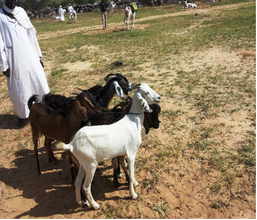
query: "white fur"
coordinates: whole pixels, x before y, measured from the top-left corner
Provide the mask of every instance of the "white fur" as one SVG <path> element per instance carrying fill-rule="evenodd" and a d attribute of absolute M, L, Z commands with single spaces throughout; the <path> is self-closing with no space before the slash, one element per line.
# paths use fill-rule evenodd
<path fill-rule="evenodd" d="M 197 5 L 193 3 L 187 3 L 187 1 L 184 1 L 184 8 L 197 8 Z"/>
<path fill-rule="evenodd" d="M 137 151 L 141 143 L 141 133 L 144 117 L 144 112 L 152 112 L 148 104 L 151 104 L 160 102 L 160 96 L 145 83 L 139 85 L 135 91 L 130 112 L 115 124 L 89 127 L 84 127 L 79 130 L 70 144 L 66 145 L 63 142 L 57 145 L 58 148 L 69 149 L 73 155 L 77 158 L 80 164 L 79 172 L 75 182 L 76 198 L 77 202 L 81 204 L 81 198 L 80 189 L 84 175 L 86 175 L 83 187 L 85 191 L 89 204 L 95 209 L 99 209 L 99 205 L 93 198 L 91 192 L 91 184 L 96 170 L 98 166 L 98 163 L 119 156 L 126 156 L 128 161 L 129 175 L 129 189 L 132 199 L 136 199 L 137 195 L 134 190 L 134 186 L 139 186 L 138 182 L 134 179 L 134 164 Z M 126 166 L 122 163 L 123 168 Z"/>
<path fill-rule="evenodd" d="M 74 10 L 72 6 L 69 6 L 68 8 L 69 20 L 72 20 L 77 21 L 77 14 L 75 10 Z"/>

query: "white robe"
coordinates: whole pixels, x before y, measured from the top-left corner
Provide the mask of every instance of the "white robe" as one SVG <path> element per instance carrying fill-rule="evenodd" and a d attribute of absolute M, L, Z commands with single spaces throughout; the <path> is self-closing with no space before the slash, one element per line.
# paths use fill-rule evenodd
<path fill-rule="evenodd" d="M 0 71 L 5 71 L 10 67 L 10 77 L 7 78 L 7 83 L 10 97 L 18 117 L 23 118 L 28 118 L 29 114 L 29 111 L 27 103 L 30 97 L 35 94 L 42 96 L 50 91 L 42 65 L 40 63 L 40 58 L 42 55 L 36 36 L 36 32 L 33 26 L 25 28 L 23 23 L 20 19 L 20 24 L 16 19 L 12 19 L 5 15 L 2 9 L 0 9 Z M 19 7 L 19 13 L 26 21 L 25 10 Z M 29 24 L 31 22 L 27 20 L 25 23 Z"/>
<path fill-rule="evenodd" d="M 64 12 L 64 10 L 60 7 L 58 11 L 59 15 L 61 21 L 65 21 Z"/>

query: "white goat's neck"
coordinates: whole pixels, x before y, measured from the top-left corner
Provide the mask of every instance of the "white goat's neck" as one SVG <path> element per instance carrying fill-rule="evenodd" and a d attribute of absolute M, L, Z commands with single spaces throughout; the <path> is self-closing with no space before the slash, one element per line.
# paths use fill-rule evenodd
<path fill-rule="evenodd" d="M 141 94 L 139 90 L 136 90 L 134 93 L 133 99 L 132 101 L 132 105 L 130 111 L 132 113 L 142 113 L 143 115 L 143 110 L 140 104 L 140 103 L 139 99 L 142 98 Z"/>
<path fill-rule="evenodd" d="M 140 99 L 142 97 L 140 93 L 140 91 L 136 90 L 134 94 L 133 100 L 132 101 L 132 105 L 129 112 L 128 116 L 132 122 L 136 123 L 137 129 L 141 132 L 142 127 L 144 119 L 144 113 L 140 104 L 139 98 Z"/>

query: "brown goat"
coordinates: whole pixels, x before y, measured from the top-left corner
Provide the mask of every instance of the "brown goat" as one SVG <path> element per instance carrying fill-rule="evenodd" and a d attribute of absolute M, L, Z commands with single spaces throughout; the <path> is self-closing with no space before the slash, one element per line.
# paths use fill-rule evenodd
<path fill-rule="evenodd" d="M 34 152 L 36 157 L 37 173 L 41 174 L 38 157 L 38 140 L 41 134 L 45 136 L 45 145 L 47 149 L 50 160 L 55 162 L 55 164 L 59 164 L 57 160 L 54 156 L 51 149 L 51 142 L 54 140 L 61 141 L 65 143 L 69 143 L 79 128 L 82 120 L 87 120 L 88 118 L 87 112 L 94 113 L 99 112 L 85 96 L 86 94 L 80 93 L 76 98 L 69 112 L 62 112 L 54 110 L 42 102 L 38 102 L 39 100 L 37 95 L 33 95 L 28 102 L 28 106 L 30 110 L 29 118 L 31 126 L 32 131 L 32 135 L 34 146 Z"/>

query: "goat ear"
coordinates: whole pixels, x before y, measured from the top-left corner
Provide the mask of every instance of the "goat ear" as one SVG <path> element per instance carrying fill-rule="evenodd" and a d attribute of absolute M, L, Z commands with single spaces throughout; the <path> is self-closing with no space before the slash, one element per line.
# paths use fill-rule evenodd
<path fill-rule="evenodd" d="M 81 108 L 79 110 L 82 116 L 83 116 L 82 119 L 83 121 L 87 121 L 88 120 L 88 116 L 86 108 L 81 106 Z"/>
<path fill-rule="evenodd" d="M 150 107 L 147 102 L 144 98 L 140 98 L 142 99 L 139 99 L 140 104 L 144 112 L 151 113 L 153 111 Z"/>
<path fill-rule="evenodd" d="M 148 117 L 149 117 L 148 113 L 145 113 L 143 124 L 143 125 L 145 129 L 145 134 L 147 135 L 149 132 L 150 128 L 149 121 Z"/>
<path fill-rule="evenodd" d="M 122 89 L 118 83 L 119 82 L 115 81 L 113 83 L 117 94 L 119 97 L 123 99 L 124 98 L 124 94 Z"/>
<path fill-rule="evenodd" d="M 94 113 L 92 114 L 96 113 L 100 113 L 100 110 L 91 102 L 89 98 L 84 96 L 84 98 L 83 96 L 80 100 L 81 105 L 86 108 L 87 112 L 90 113 Z M 84 95 L 82 92 L 81 95 Z"/>

